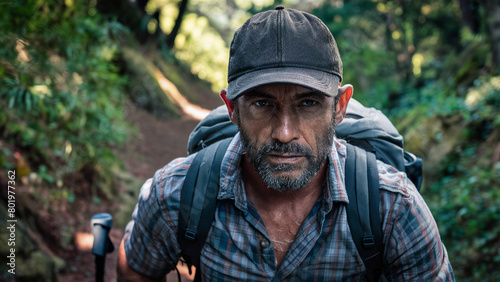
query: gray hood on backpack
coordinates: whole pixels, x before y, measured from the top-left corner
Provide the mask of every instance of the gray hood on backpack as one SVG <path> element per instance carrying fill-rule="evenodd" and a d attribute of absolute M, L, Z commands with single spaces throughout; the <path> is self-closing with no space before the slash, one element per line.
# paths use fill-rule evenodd
<path fill-rule="evenodd" d="M 336 134 L 338 138 L 345 139 L 351 138 L 356 139 L 365 139 L 380 138 L 385 139 L 403 148 L 403 138 L 387 117 L 380 111 L 374 108 L 370 108 L 364 107 L 361 103 L 354 99 L 350 99 L 347 109 L 346 116 L 343 121 L 343 122 L 336 126 Z"/>
<path fill-rule="evenodd" d="M 195 128 L 191 133 L 188 140 L 188 154 L 191 154 L 200 150 L 220 140 L 234 136 L 238 131 L 237 126 L 232 123 L 229 118 L 228 111 L 225 105 L 221 105 L 209 113 Z"/>
<path fill-rule="evenodd" d="M 397 169 L 401 171 L 405 171 L 403 143 L 403 138 L 387 117 L 380 111 L 374 108 L 367 108 L 354 99 L 351 99 L 348 105 L 346 116 L 342 122 L 336 126 L 336 136 L 351 143 L 353 139 L 356 140 L 367 140 L 371 147 L 372 152 L 376 154 L 377 158 L 387 164 L 391 164 Z"/>

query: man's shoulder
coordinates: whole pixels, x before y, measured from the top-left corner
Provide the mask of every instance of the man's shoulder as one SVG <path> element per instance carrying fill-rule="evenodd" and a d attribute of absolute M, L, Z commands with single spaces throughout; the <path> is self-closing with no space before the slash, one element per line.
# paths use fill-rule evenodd
<path fill-rule="evenodd" d="M 175 159 L 171 161 L 163 167 L 157 170 L 154 175 L 154 182 L 159 183 L 164 182 L 173 177 L 185 177 L 190 167 L 194 157 L 197 154 L 195 153 L 185 157 L 180 157 Z"/>
<path fill-rule="evenodd" d="M 407 176 L 406 173 L 400 171 L 395 168 L 394 167 L 379 160 L 377 160 L 378 169 L 379 175 L 379 185 L 380 189 L 392 193 L 396 193 L 401 195 L 404 197 L 408 197 L 415 192 L 418 193 L 415 187 L 411 181 Z"/>
<path fill-rule="evenodd" d="M 146 181 L 142 186 L 140 190 L 140 201 L 146 201 L 152 204 L 161 199 L 164 200 L 173 196 L 178 198 L 183 183 L 193 159 L 194 156 L 190 155 L 191 156 L 176 158 L 155 172 L 154 176 Z"/>

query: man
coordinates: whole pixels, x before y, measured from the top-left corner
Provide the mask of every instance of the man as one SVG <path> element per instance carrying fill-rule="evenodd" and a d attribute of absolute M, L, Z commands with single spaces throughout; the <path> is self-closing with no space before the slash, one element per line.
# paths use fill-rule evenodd
<path fill-rule="evenodd" d="M 222 162 L 217 211 L 201 255 L 201 277 L 208 281 L 296 280 L 301 281 L 364 280 L 365 268 L 354 243 L 347 223 L 346 208 L 348 201 L 344 183 L 345 143 L 335 138 L 335 124 L 342 122 L 353 90 L 351 85 L 339 86 L 342 79 L 342 64 L 334 38 L 325 25 L 313 15 L 277 6 L 275 10 L 257 14 L 248 20 L 235 34 L 230 50 L 228 89 L 220 92 L 232 122 L 238 125 L 239 133 L 234 137 Z M 388 280 L 448 281 L 454 278 L 445 247 L 441 242 L 436 225 L 424 201 L 406 176 L 388 165 L 378 162 L 380 182 L 380 213 L 384 244 L 383 273 Z M 134 217 L 120 248 L 118 266 L 120 277 L 134 281 L 164 278 L 166 273 L 174 269 L 179 259 L 180 249 L 176 236 L 179 212 L 180 190 L 193 156 L 174 160 L 156 173 L 153 180 L 143 186 Z"/>

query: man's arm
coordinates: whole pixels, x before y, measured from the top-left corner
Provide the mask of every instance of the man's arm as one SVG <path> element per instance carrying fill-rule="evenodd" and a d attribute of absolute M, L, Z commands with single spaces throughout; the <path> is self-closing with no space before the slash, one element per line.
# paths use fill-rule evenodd
<path fill-rule="evenodd" d="M 137 281 L 141 282 L 142 281 L 146 282 L 155 281 L 166 281 L 166 279 L 164 276 L 162 279 L 154 280 L 146 277 L 142 275 L 130 268 L 127 261 L 125 249 L 124 244 L 125 239 L 123 239 L 121 243 L 118 251 L 117 264 L 117 281 Z"/>
<path fill-rule="evenodd" d="M 141 188 L 138 202 L 132 215 L 132 219 L 125 229 L 125 233 L 118 252 L 117 271 L 119 281 L 165 281 L 166 274 L 175 269 L 179 259 L 180 248 L 177 241 L 176 226 L 179 211 L 180 193 L 184 178 L 182 172 L 186 172 L 189 162 L 181 158 L 173 161 L 163 168 L 155 173 L 154 179 L 148 179 Z M 180 175 L 177 171 L 181 171 Z M 156 280 L 150 278 L 160 279 Z"/>
<path fill-rule="evenodd" d="M 391 167 L 385 167 L 381 170 L 382 166 L 379 165 L 381 200 L 381 215 L 383 219 L 384 241 L 385 247 L 384 254 L 385 278 L 390 281 L 454 281 L 455 279 L 445 246 L 441 241 L 437 225 L 427 205 L 412 183 L 403 173 L 397 172 Z"/>

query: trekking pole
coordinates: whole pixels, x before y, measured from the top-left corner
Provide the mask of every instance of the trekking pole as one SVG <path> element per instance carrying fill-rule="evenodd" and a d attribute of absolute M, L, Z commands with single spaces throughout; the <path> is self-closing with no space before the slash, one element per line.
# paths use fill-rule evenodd
<path fill-rule="evenodd" d="M 105 258 L 106 254 L 114 251 L 114 247 L 112 242 L 109 237 L 109 232 L 111 228 L 112 224 L 112 216 L 107 213 L 101 213 L 93 216 L 91 220 L 91 225 L 92 233 L 94 237 L 92 252 L 95 256 L 95 268 L 96 266 L 95 281 L 98 282 L 102 282 L 104 278 L 104 274 Z"/>

